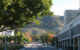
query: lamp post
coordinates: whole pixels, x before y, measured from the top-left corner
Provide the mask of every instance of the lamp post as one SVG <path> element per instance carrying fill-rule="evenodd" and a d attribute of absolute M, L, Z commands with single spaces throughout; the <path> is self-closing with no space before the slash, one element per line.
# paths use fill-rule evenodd
<path fill-rule="evenodd" d="M 6 37 L 6 31 L 4 31 L 5 35 L 5 50 L 7 50 L 7 46 L 6 43 L 7 45 L 6 40 L 7 42 Z"/>
<path fill-rule="evenodd" d="M 3 50 L 7 50 L 7 45 L 6 34 L 7 29 L 8 30 L 5 26 L 4 30 L 5 36 L 5 49 Z"/>

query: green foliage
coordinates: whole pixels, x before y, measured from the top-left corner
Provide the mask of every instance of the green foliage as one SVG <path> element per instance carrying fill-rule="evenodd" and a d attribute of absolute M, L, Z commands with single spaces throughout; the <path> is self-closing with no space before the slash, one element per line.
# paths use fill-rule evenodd
<path fill-rule="evenodd" d="M 20 36 L 21 34 L 22 33 L 18 31 L 16 34 L 16 36 Z"/>
<path fill-rule="evenodd" d="M 41 16 L 50 15 L 53 13 L 49 11 L 51 10 L 50 9 L 52 4 L 52 0 L 0 0 L 0 21 L 1 21 L 0 25 L 4 25 L 6 27 L 14 28 L 18 27 L 22 27 L 27 24 L 28 24 L 33 20 L 34 22 L 34 18 L 36 20 L 37 18 L 41 18 Z M 36 21 L 36 23 L 39 24 L 39 21 Z"/>
<path fill-rule="evenodd" d="M 41 38 L 40 38 L 42 42 L 49 44 L 52 44 L 53 46 L 54 38 L 55 31 L 54 33 L 49 32 L 47 33 L 43 33 L 41 36 L 40 34 Z"/>
<path fill-rule="evenodd" d="M 18 31 L 15 35 L 16 39 L 15 38 L 16 43 L 20 44 L 21 41 L 22 43 L 22 37 L 23 37 L 21 33 L 21 32 Z"/>
<path fill-rule="evenodd" d="M 32 38 L 37 41 L 40 41 L 40 35 L 36 35 L 38 34 L 34 35 L 33 34 Z"/>
<path fill-rule="evenodd" d="M 4 50 L 5 47 L 4 46 L 0 46 L 0 49 L 3 50 Z"/>
<path fill-rule="evenodd" d="M 24 43 L 24 39 L 26 42 L 26 43 L 30 42 L 30 40 L 24 36 L 24 34 L 18 31 L 15 35 L 16 36 L 8 36 L 10 37 L 6 36 L 6 38 L 7 42 L 11 42 L 13 39 L 14 43 L 19 44 Z M 4 36 L 0 36 L 0 40 L 4 41 L 2 42 L 5 43 L 5 37 Z"/>
<path fill-rule="evenodd" d="M 25 34 L 18 31 L 15 36 L 16 38 L 16 43 L 21 44 L 19 43 L 24 43 L 24 39 L 26 42 L 27 43 L 31 41 L 23 35 Z"/>
<path fill-rule="evenodd" d="M 55 42 L 53 41 L 55 41 L 54 38 L 52 39 L 51 40 L 51 44 L 53 47 Z"/>
<path fill-rule="evenodd" d="M 5 38 L 6 37 L 1 36 L 0 37 L 0 41 L 1 39 L 4 43 L 5 41 L 4 42 Z"/>
<path fill-rule="evenodd" d="M 45 34 L 45 33 L 41 35 L 41 41 L 47 43 L 48 43 L 48 37 L 49 39 L 48 34 Z"/>
<path fill-rule="evenodd" d="M 12 45 L 7 46 L 7 50 L 20 50 L 18 49 L 23 48 L 23 45 L 16 44 L 12 44 Z"/>
<path fill-rule="evenodd" d="M 8 46 L 7 45 L 7 50 L 17 50 L 24 47 L 23 46 L 23 45 L 16 44 L 12 44 Z M 0 46 L 0 50 L 4 50 L 5 48 L 4 44 L 3 46 Z"/>

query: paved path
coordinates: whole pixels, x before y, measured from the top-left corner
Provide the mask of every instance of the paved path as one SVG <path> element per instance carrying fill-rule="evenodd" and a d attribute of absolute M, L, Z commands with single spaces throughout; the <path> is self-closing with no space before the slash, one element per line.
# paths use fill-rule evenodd
<path fill-rule="evenodd" d="M 42 44 L 40 43 L 34 42 L 30 44 L 31 46 L 20 49 L 21 50 L 56 50 L 54 47 L 46 45 L 47 46 L 42 46 Z"/>

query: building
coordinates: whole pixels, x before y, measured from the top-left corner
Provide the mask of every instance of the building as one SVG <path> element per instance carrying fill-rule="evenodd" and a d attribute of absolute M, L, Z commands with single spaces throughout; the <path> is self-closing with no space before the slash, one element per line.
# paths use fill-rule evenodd
<path fill-rule="evenodd" d="M 14 34 L 14 30 L 6 30 L 8 31 L 4 31 L 0 32 L 0 36 L 16 36 Z"/>
<path fill-rule="evenodd" d="M 62 31 L 58 34 L 58 44 L 59 48 L 61 48 L 69 50 L 80 50 L 80 10 L 66 10 L 64 14 L 64 27 Z"/>

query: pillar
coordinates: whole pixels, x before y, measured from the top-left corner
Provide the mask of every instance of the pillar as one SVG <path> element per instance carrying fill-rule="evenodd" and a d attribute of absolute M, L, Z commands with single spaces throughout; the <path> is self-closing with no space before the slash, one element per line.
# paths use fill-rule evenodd
<path fill-rule="evenodd" d="M 64 50 L 65 48 L 65 39 L 64 41 Z"/>
<path fill-rule="evenodd" d="M 80 37 L 78 37 L 78 50 L 80 50 Z"/>
<path fill-rule="evenodd" d="M 73 37 L 73 50 L 75 50 L 75 39 Z"/>
<path fill-rule="evenodd" d="M 59 47 L 59 40 L 58 42 L 58 49 Z"/>
<path fill-rule="evenodd" d="M 66 40 L 66 48 L 68 48 L 68 40 Z"/>
<path fill-rule="evenodd" d="M 70 49 L 71 47 L 71 38 L 69 41 L 70 46 L 69 44 Z"/>
<path fill-rule="evenodd" d="M 60 41 L 58 41 L 58 48 L 60 48 Z"/>
<path fill-rule="evenodd" d="M 61 47 L 61 42 L 60 40 L 59 47 L 60 49 Z"/>
<path fill-rule="evenodd" d="M 62 40 L 62 48 L 64 48 L 64 42 Z"/>
<path fill-rule="evenodd" d="M 60 44 L 62 49 L 63 46 L 62 43 L 63 43 L 62 40 Z"/>

